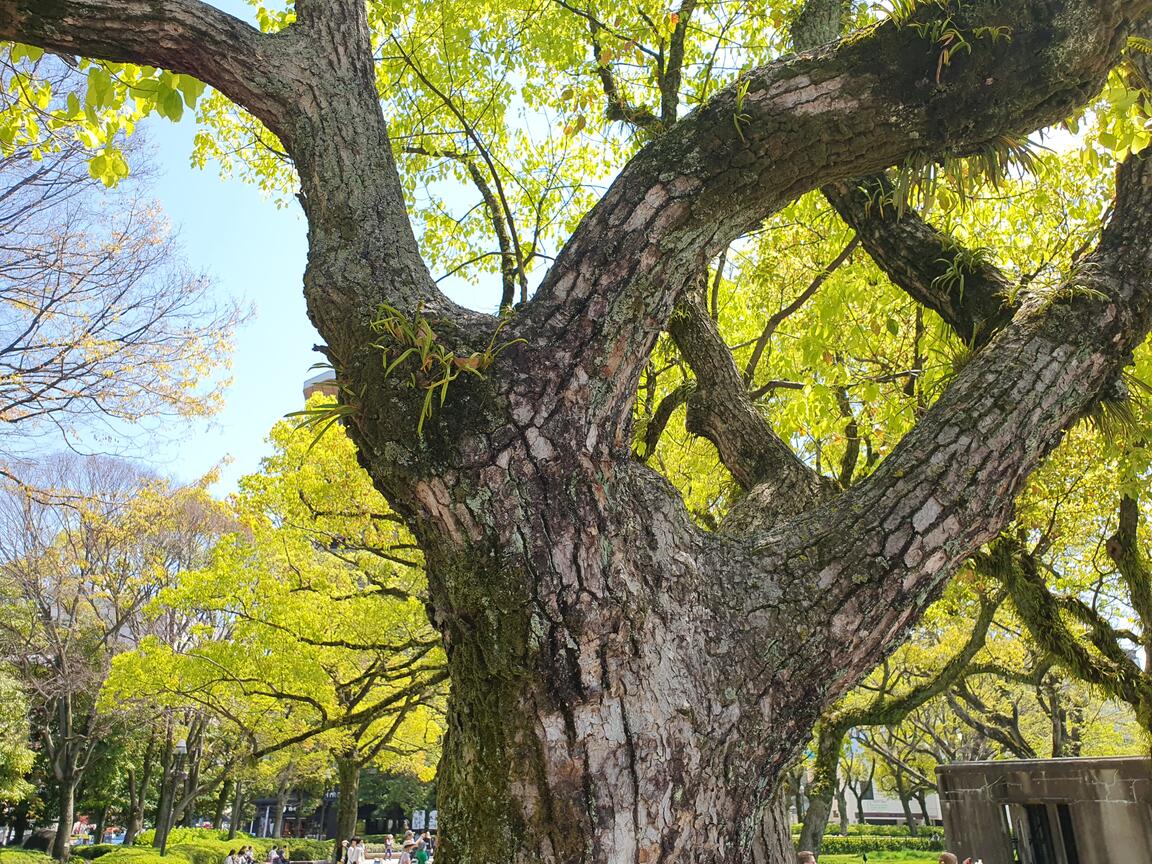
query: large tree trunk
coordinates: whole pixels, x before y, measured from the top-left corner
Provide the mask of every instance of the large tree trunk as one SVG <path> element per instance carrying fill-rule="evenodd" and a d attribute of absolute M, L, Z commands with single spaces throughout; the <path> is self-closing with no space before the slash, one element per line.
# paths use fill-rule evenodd
<path fill-rule="evenodd" d="M 437 290 L 411 231 L 378 93 L 364 0 L 297 0 L 295 24 L 265 35 L 195 0 L 0 0 L 0 36 L 61 51 L 168 67 L 203 78 L 266 123 L 293 159 L 309 224 L 307 304 L 347 393 L 357 394 L 347 427 L 374 482 L 412 526 L 427 557 L 430 607 L 447 649 L 453 685 L 440 779 L 444 864 L 661 864 L 706 855 L 715 862 L 787 861 L 786 819 L 768 810 L 781 776 L 824 709 L 899 641 L 957 566 L 1004 527 L 1028 474 L 1117 374 L 1148 330 L 1152 172 L 1135 156 L 1120 171 L 1118 200 L 1099 247 L 1057 293 L 1029 299 L 966 364 L 899 447 L 846 493 L 804 464 L 752 403 L 729 351 L 695 350 L 689 361 L 704 389 L 736 394 L 701 426 L 746 494 L 720 532 L 699 531 L 666 481 L 631 460 L 633 403 L 641 373 L 660 334 L 708 261 L 762 219 L 807 191 L 916 159 L 977 150 L 1061 119 L 1099 90 L 1134 24 L 1152 9 L 1152 0 L 1026 0 L 964 4 L 963 27 L 1011 26 L 1011 40 L 983 40 L 933 84 L 931 45 L 922 34 L 949 13 L 935 4 L 916 4 L 913 23 L 887 22 L 858 37 L 751 70 L 633 157 L 571 237 L 533 298 L 507 323 L 460 309 Z M 493 339 L 514 342 L 480 377 L 461 375 L 417 436 L 425 394 L 407 367 L 388 377 L 383 370 L 406 348 L 372 329 L 384 302 L 415 324 L 424 316 L 444 357 L 481 357 Z M 356 763 L 343 760 L 339 840 L 354 830 Z M 939 307 L 939 279 L 927 278 L 910 294 Z M 717 333 L 695 326 L 687 335 L 694 348 L 716 344 Z M 945 318 L 963 332 L 964 313 Z"/>

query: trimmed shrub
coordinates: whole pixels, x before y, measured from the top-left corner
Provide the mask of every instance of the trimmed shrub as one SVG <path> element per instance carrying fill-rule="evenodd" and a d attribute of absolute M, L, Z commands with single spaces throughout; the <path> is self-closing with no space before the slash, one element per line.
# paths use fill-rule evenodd
<path fill-rule="evenodd" d="M 27 850 L 17 849 L 0 849 L 0 864 L 55 864 L 53 859 L 45 853 Z"/>
<path fill-rule="evenodd" d="M 222 844 L 215 842 L 189 842 L 167 847 L 168 854 L 177 854 L 187 859 L 193 864 L 221 864 L 227 856 L 229 850 L 235 847 L 228 847 L 221 849 Z"/>
<path fill-rule="evenodd" d="M 857 824 L 853 823 L 848 826 L 848 836 L 878 836 L 911 837 L 910 832 L 906 824 L 887 825 Z M 917 837 L 943 837 L 943 827 L 936 825 L 920 825 L 918 829 Z M 825 827 L 824 836 L 841 836 L 839 823 L 830 823 Z M 794 823 L 791 830 L 794 837 L 799 836 L 802 827 L 799 823 Z"/>
<path fill-rule="evenodd" d="M 179 864 L 179 862 L 189 860 L 180 855 L 174 857 L 171 853 L 166 857 L 160 855 L 158 850 L 138 847 L 122 847 L 98 859 L 105 864 Z"/>
<path fill-rule="evenodd" d="M 201 828 L 174 827 L 169 834 L 167 846 L 171 846 L 186 843 L 193 843 L 205 841 L 231 843 L 235 846 L 246 845 L 256 846 L 256 838 L 243 832 L 238 832 L 233 840 L 228 840 L 228 830 Z M 154 828 L 139 832 L 134 841 L 135 846 L 152 846 L 156 834 Z"/>
<path fill-rule="evenodd" d="M 940 837 L 920 837 L 874 836 L 858 835 L 856 836 L 825 836 L 821 844 L 821 853 L 842 854 L 882 851 L 943 851 L 943 843 Z"/>
<path fill-rule="evenodd" d="M 121 844 L 93 844 L 95 845 L 75 846 L 71 848 L 71 855 L 77 857 L 90 860 L 104 856 L 122 848 Z"/>
<path fill-rule="evenodd" d="M 308 839 L 291 839 L 285 841 L 289 854 L 289 860 L 293 862 L 306 861 L 326 861 L 331 859 L 333 850 L 332 841 L 327 841 Z"/>

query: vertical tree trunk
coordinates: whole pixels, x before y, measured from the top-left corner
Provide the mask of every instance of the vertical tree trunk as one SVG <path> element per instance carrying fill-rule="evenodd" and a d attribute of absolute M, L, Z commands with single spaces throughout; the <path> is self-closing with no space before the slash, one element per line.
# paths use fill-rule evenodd
<path fill-rule="evenodd" d="M 235 784 L 235 791 L 233 800 L 231 816 L 229 822 L 229 827 L 228 840 L 234 840 L 239 829 L 239 824 L 244 803 L 242 781 L 237 780 Z"/>
<path fill-rule="evenodd" d="M 849 832 L 849 816 L 846 790 L 845 786 L 840 786 L 837 792 L 837 801 L 839 813 L 839 828 L 841 836 L 847 836 Z"/>
<path fill-rule="evenodd" d="M 10 843 L 17 846 L 22 844 L 29 825 L 29 806 L 27 802 L 23 802 L 16 808 L 12 837 Z"/>
<path fill-rule="evenodd" d="M 927 825 L 931 824 L 931 818 L 928 810 L 927 801 L 927 795 L 924 789 L 920 789 L 913 793 L 922 816 L 923 825 Z"/>
<path fill-rule="evenodd" d="M 799 841 L 799 848 L 819 855 L 820 847 L 830 816 L 838 785 L 838 768 L 845 730 L 838 723 L 832 722 L 821 728 L 818 738 L 816 758 L 811 781 L 808 786 L 808 808 L 802 820 L 802 828 Z"/>
<path fill-rule="evenodd" d="M 138 776 L 134 766 L 128 769 L 129 799 L 124 845 L 132 845 L 137 835 L 142 829 L 148 794 L 155 761 L 156 739 L 155 729 L 150 732 L 141 767 Z"/>
<path fill-rule="evenodd" d="M 110 805 L 104 804 L 98 812 L 94 833 L 94 843 L 102 843 Z"/>
<path fill-rule="evenodd" d="M 214 829 L 220 830 L 223 824 L 224 814 L 226 808 L 229 795 L 234 787 L 230 777 L 226 777 L 221 780 L 220 787 L 216 800 L 212 824 Z"/>
<path fill-rule="evenodd" d="M 277 787 L 272 829 L 272 837 L 279 838 L 283 837 L 284 815 L 287 798 L 287 789 L 286 784 L 282 783 Z"/>
<path fill-rule="evenodd" d="M 66 861 L 70 853 L 69 841 L 75 816 L 74 808 L 77 779 L 69 773 L 59 782 L 58 799 L 59 822 L 51 850 L 52 857 L 60 861 Z"/>
<path fill-rule="evenodd" d="M 161 770 L 159 795 L 157 806 L 153 844 L 154 848 L 164 848 L 170 828 L 175 793 L 175 777 L 174 767 L 175 754 L 170 720 L 167 727 L 164 750 L 161 756 Z"/>
<path fill-rule="evenodd" d="M 339 796 L 337 803 L 336 828 L 333 846 L 333 861 L 337 861 L 341 850 L 343 841 L 349 839 L 355 835 L 359 801 L 359 787 L 361 768 L 358 753 L 340 755 L 336 760 Z"/>
<path fill-rule="evenodd" d="M 903 771 L 898 768 L 894 771 L 895 785 L 895 790 L 899 799 L 904 815 L 905 821 L 911 836 L 918 836 L 918 829 L 915 818 L 912 811 L 909 792 L 904 781 Z"/>

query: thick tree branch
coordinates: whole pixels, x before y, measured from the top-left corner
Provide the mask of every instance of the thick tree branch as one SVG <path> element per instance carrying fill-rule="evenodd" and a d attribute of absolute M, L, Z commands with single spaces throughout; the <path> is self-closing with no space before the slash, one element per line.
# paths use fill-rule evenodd
<path fill-rule="evenodd" d="M 1009 282 L 998 268 L 936 230 L 915 213 L 897 206 L 891 182 L 880 174 L 856 183 L 837 183 L 826 186 L 822 191 L 843 219 L 855 229 L 864 247 L 892 282 L 918 302 L 939 314 L 966 344 L 976 347 L 982 346 L 1011 319 L 1014 309 L 1008 304 Z"/>
<path fill-rule="evenodd" d="M 877 656 L 925 608 L 948 575 L 1006 524 L 1022 482 L 1072 423 L 1127 362 L 1152 323 L 1152 251 L 1146 238 L 1152 235 L 1152 160 L 1134 155 L 1118 170 L 1116 210 L 1095 251 L 1055 294 L 1029 296 L 1011 323 L 965 366 L 920 422 L 872 474 L 831 502 L 771 532 L 758 532 L 773 560 L 807 559 L 795 570 L 819 588 L 790 613 L 794 619 L 831 621 L 808 645 L 815 668 L 844 671 L 829 687 L 836 694 L 866 672 Z"/>
<path fill-rule="evenodd" d="M 730 351 L 705 307 L 703 297 L 694 291 L 683 296 L 667 328 L 683 357 L 696 375 L 698 386 L 688 401 L 688 430 L 709 440 L 716 446 L 721 460 L 741 486 L 747 490 L 762 483 L 755 496 L 758 519 L 768 511 L 775 515 L 792 515 L 829 496 L 835 488 L 833 483 L 803 463 L 789 446 L 773 430 L 750 397 Z M 738 518 L 735 524 L 744 526 L 744 522 Z"/>
<path fill-rule="evenodd" d="M 1010 7 L 994 2 L 969 3 L 953 15 L 953 25 L 969 30 L 984 26 L 1011 26 L 1012 41 L 977 40 L 971 55 L 953 59 L 939 84 L 935 79 L 937 49 L 915 26 L 942 12 L 935 4 L 920 5 L 909 22 L 885 22 L 868 35 L 755 69 L 644 149 L 626 167 L 568 243 L 534 299 L 522 333 L 539 349 L 571 355 L 564 381 L 593 381 L 587 405 L 610 406 L 615 422 L 626 425 L 636 380 L 653 340 L 693 276 L 730 241 L 803 192 L 843 179 L 873 174 L 914 154 L 966 153 L 1004 135 L 1024 133 L 1059 120 L 1098 90 L 1133 26 L 1152 5 L 1152 0 L 1077 1 L 1071 5 L 1044 0 L 1027 0 Z"/>
<path fill-rule="evenodd" d="M 1152 571 L 1139 539 L 1139 503 L 1136 497 L 1124 494 L 1119 507 L 1117 531 L 1107 540 L 1106 550 L 1118 569 L 1128 591 L 1128 600 L 1141 625 L 1141 645 L 1146 655 L 1152 657 Z"/>
<path fill-rule="evenodd" d="M 1006 307 L 1008 280 L 990 263 L 960 247 L 955 241 L 933 228 L 917 214 L 900 206 L 891 183 L 882 173 L 858 181 L 833 183 L 821 190 L 843 219 L 855 229 L 866 250 L 891 281 L 918 301 L 940 314 L 966 344 L 979 348 L 1010 319 L 1012 310 Z M 792 27 L 793 42 L 798 51 L 808 50 L 838 38 L 851 4 L 843 0 L 807 0 Z"/>
<path fill-rule="evenodd" d="M 163 67 L 175 72 L 189 74 L 209 84 L 245 107 L 278 134 L 284 134 L 291 109 L 282 82 L 275 77 L 285 60 L 286 38 L 266 35 L 234 17 L 200 0 L 62 0 L 54 3 L 41 0 L 1 0 L 0 5 L 0 38 L 34 44 L 62 54 Z"/>

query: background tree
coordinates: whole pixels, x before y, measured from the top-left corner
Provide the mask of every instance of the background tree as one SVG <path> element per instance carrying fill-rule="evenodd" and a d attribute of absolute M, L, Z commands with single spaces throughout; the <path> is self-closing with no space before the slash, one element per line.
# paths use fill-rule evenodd
<path fill-rule="evenodd" d="M 211 378 L 228 361 L 232 333 L 241 317 L 237 304 L 215 306 L 206 280 L 183 267 L 161 212 L 145 198 L 141 181 L 124 182 L 110 193 L 89 164 L 96 150 L 92 136 L 65 136 L 68 120 L 59 119 L 64 128 L 51 129 L 54 110 L 66 92 L 82 78 L 57 58 L 41 58 L 31 65 L 6 48 L 0 51 L 0 231 L 6 239 L 0 253 L 0 415 L 5 425 L 4 455 L 16 459 L 49 434 L 54 446 L 82 444 L 84 435 L 111 427 L 124 437 L 128 426 L 145 418 L 202 416 L 216 410 L 224 380 Z M 23 102 L 33 98 L 41 134 L 11 129 Z"/>
<path fill-rule="evenodd" d="M 28 701 L 16 678 L 6 670 L 0 668 L 0 748 L 0 805 L 12 805 L 22 800 L 32 790 L 24 777 L 32 768 L 34 753 L 29 747 L 29 708 Z"/>
<path fill-rule="evenodd" d="M 424 605 L 426 588 L 419 553 L 400 521 L 355 465 L 355 448 L 338 427 L 329 428 L 319 439 L 313 431 L 282 421 L 271 432 L 275 453 L 265 460 L 263 471 L 243 478 L 233 504 L 243 531 L 219 543 L 211 566 L 186 574 L 157 599 L 152 611 L 202 622 L 195 637 L 177 643 L 155 638 L 117 659 L 104 699 L 114 704 L 156 704 L 207 712 L 243 738 L 242 752 L 258 762 L 250 780 L 282 801 L 295 786 L 305 753 L 331 761 L 339 788 L 336 846 L 355 833 L 360 772 L 368 765 L 409 769 L 428 778 L 435 769 L 447 674 L 438 637 L 428 622 Z"/>
<path fill-rule="evenodd" d="M 103 457 L 57 457 L 48 461 L 24 483 L 10 483 L 0 496 L 0 599 L 5 613 L 0 624 L 0 650 L 32 701 L 33 731 L 56 791 L 59 823 L 52 854 L 66 858 L 76 793 L 98 750 L 118 718 L 98 705 L 98 696 L 115 655 L 135 645 L 144 634 L 141 609 L 180 568 L 197 565 L 196 555 L 205 552 L 204 540 L 218 530 L 215 511 L 202 486 L 178 491 L 118 460 Z M 200 544 L 186 542 L 192 536 L 200 538 Z"/>
<path fill-rule="evenodd" d="M 1041 268 L 1043 280 L 1007 280 L 1001 263 L 909 212 L 941 180 L 952 198 L 973 194 L 972 175 L 995 180 L 1016 160 L 1029 167 L 1021 136 L 1071 118 L 1103 85 L 1152 5 L 1146 0 L 901 3 L 887 20 L 838 43 L 841 3 L 812 2 L 800 11 L 793 58 L 790 7 L 746 10 L 726 29 L 734 4 L 612 11 L 559 5 L 384 4 L 344 0 L 300 0 L 291 11 L 258 15 L 264 33 L 195 0 L 37 4 L 2 0 L 0 35 L 62 51 L 197 75 L 260 121 L 292 163 L 311 230 L 305 295 L 342 389 L 339 410 L 373 481 L 410 525 L 425 553 L 432 618 L 443 636 L 453 683 L 440 785 L 448 861 L 666 860 L 703 846 L 722 860 L 785 860 L 788 825 L 769 805 L 781 774 L 825 707 L 853 686 L 899 641 L 953 571 L 1007 524 L 1017 492 L 1070 425 L 1111 388 L 1149 329 L 1150 166 L 1137 152 L 1148 137 L 1130 117 L 1106 130 L 1123 158 L 1110 219 L 1086 245 Z M 836 374 L 792 383 L 820 396 L 816 432 L 836 424 L 839 444 L 790 425 L 756 405 L 760 364 L 738 366 L 699 290 L 722 252 L 804 194 L 821 188 L 891 283 L 919 305 L 904 352 L 913 362 L 870 374 L 878 391 L 907 388 L 902 419 L 876 431 L 850 392 L 835 353 L 810 358 L 808 367 Z M 408 143 L 390 137 L 379 98 L 394 125 L 439 139 L 410 157 L 469 167 L 445 152 L 449 140 L 486 165 L 495 199 L 516 217 L 509 175 L 540 176 L 539 164 L 561 166 L 534 203 L 557 201 L 536 244 L 509 227 L 511 264 L 527 266 L 525 251 L 552 236 L 558 250 L 534 295 L 505 319 L 462 310 L 440 293 L 424 257 L 437 261 L 435 231 L 418 247 L 395 157 Z M 690 426 L 713 443 L 733 482 L 697 525 L 674 489 L 632 458 L 635 404 L 664 328 L 697 382 Z M 625 131 L 595 142 L 585 109 L 543 147 L 508 131 L 511 110 L 561 107 L 581 94 L 555 85 L 579 77 Z M 943 332 L 951 361 L 924 375 L 928 334 Z M 549 161 L 577 134 L 579 151 L 602 160 Z M 593 204 L 589 182 L 615 172 L 609 189 Z M 859 335 L 845 301 L 840 330 Z M 726 33 L 747 39 L 729 53 Z"/>

